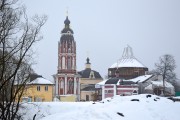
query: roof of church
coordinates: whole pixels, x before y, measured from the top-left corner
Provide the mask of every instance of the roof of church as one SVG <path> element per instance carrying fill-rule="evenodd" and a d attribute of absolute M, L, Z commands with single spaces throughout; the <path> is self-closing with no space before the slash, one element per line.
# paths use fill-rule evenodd
<path fill-rule="evenodd" d="M 85 70 L 80 71 L 77 73 L 81 75 L 81 78 L 91 78 L 91 74 L 93 74 L 93 79 L 102 79 L 101 74 L 100 76 L 99 72 L 96 71 L 91 69 L 90 65 L 92 64 L 88 61 L 90 61 L 89 57 L 87 57 L 86 62 L 86 66 Z M 88 64 L 88 68 L 87 66 Z"/>
<path fill-rule="evenodd" d="M 138 60 L 133 56 L 133 52 L 131 47 L 129 46 L 128 46 L 124 48 L 124 51 L 122 56 L 121 59 L 119 59 L 116 63 L 112 64 L 110 68 L 114 68 L 129 67 L 133 67 L 148 68 L 144 65 Z"/>
<path fill-rule="evenodd" d="M 112 78 L 108 79 L 105 83 L 106 84 L 116 84 L 121 80 L 118 78 Z"/>
<path fill-rule="evenodd" d="M 94 74 L 94 78 L 97 79 L 101 79 L 102 78 L 100 74 L 98 74 L 100 73 L 94 70 L 89 69 L 91 68 L 86 68 L 86 69 L 78 72 L 79 75 L 80 73 L 82 79 L 83 78 L 90 78 L 90 76 L 91 70 Z"/>
<path fill-rule="evenodd" d="M 150 85 L 149 83 L 149 85 L 144 88 L 146 89 L 153 89 L 153 87 L 163 87 L 163 80 L 152 80 Z M 165 80 L 164 84 L 166 88 L 173 88 L 174 91 L 174 86 L 170 83 L 166 81 Z"/>
<path fill-rule="evenodd" d="M 133 81 L 130 81 L 124 80 L 121 78 L 112 78 L 108 79 L 105 83 L 106 84 L 113 84 L 120 85 L 118 84 L 124 85 L 128 85 L 137 84 Z"/>
<path fill-rule="evenodd" d="M 143 76 L 138 76 L 138 77 L 126 80 L 127 81 L 132 81 L 137 83 L 141 82 L 142 83 L 148 80 L 154 76 L 152 75 L 141 75 Z"/>
<path fill-rule="evenodd" d="M 94 91 L 95 89 L 95 85 L 90 85 L 86 87 L 81 90 L 82 91 Z"/>

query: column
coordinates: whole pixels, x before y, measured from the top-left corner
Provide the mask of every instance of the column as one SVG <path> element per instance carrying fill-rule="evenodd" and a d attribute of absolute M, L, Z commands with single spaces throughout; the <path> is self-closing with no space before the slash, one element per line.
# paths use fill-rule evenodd
<path fill-rule="evenodd" d="M 80 100 L 80 93 L 81 95 L 80 90 L 81 89 L 80 82 L 80 78 L 78 76 L 78 84 L 77 82 L 78 86 L 77 88 L 78 90 L 78 94 L 77 92 L 78 95 L 79 100 L 78 98 L 79 102 Z"/>
<path fill-rule="evenodd" d="M 114 85 L 114 96 L 116 96 L 117 92 L 116 94 L 117 90 L 116 88 L 117 86 L 115 83 Z"/>
<path fill-rule="evenodd" d="M 64 93 L 66 96 L 67 92 L 67 75 L 65 75 L 65 93 Z"/>
<path fill-rule="evenodd" d="M 58 78 L 59 77 L 55 76 L 55 96 L 58 95 Z"/>
<path fill-rule="evenodd" d="M 101 89 L 102 89 L 102 100 L 105 99 L 105 86 L 103 85 Z"/>
<path fill-rule="evenodd" d="M 76 96 L 76 86 L 77 80 L 76 82 L 76 77 L 74 77 L 74 93 Z"/>

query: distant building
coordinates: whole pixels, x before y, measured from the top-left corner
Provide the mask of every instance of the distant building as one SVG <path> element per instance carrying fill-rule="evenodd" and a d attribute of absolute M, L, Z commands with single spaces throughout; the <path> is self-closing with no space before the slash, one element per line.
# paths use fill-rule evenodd
<path fill-rule="evenodd" d="M 157 75 L 155 79 L 150 81 L 150 84 L 145 87 L 144 89 L 144 93 L 149 93 L 158 95 L 162 96 L 160 95 L 165 96 L 163 95 L 168 96 L 175 96 L 175 90 L 173 85 L 165 80 L 164 82 L 165 82 L 164 86 L 165 84 L 164 94 L 163 92 L 163 88 L 164 88 L 163 84 L 163 80 L 161 75 Z"/>
<path fill-rule="evenodd" d="M 119 78 L 112 78 L 108 79 L 99 83 L 96 84 L 96 89 L 101 89 L 102 91 L 102 99 L 104 99 L 110 97 L 114 97 L 116 95 L 120 95 L 124 96 L 131 95 L 137 95 L 138 93 L 138 89 L 139 89 L 137 84 L 135 82 L 131 81 L 124 80 Z"/>
<path fill-rule="evenodd" d="M 112 64 L 112 65 L 108 70 L 108 77 L 111 78 L 117 77 L 119 78 L 126 79 L 130 79 L 143 75 L 145 75 L 146 71 L 148 71 L 148 68 L 145 66 L 138 60 L 134 57 L 132 49 L 130 46 L 128 46 L 124 48 L 124 51 L 122 56 L 121 59 L 116 62 L 117 63 Z"/>
<path fill-rule="evenodd" d="M 60 40 L 58 44 L 58 67 L 57 74 L 53 75 L 55 84 L 55 97 L 56 97 L 62 101 L 79 101 L 80 90 L 79 81 L 79 77 L 76 70 L 76 41 L 75 41 L 73 36 L 74 32 L 73 31 L 70 27 L 70 22 L 67 15 L 65 22 L 64 20 L 65 27 L 61 32 L 61 36 Z"/>
<path fill-rule="evenodd" d="M 33 80 L 26 84 L 25 91 L 24 89 L 23 95 L 21 101 L 32 102 L 49 102 L 53 100 L 53 88 L 54 84 L 50 81 L 40 76 L 38 77 L 37 77 Z"/>
<path fill-rule="evenodd" d="M 95 84 L 101 82 L 103 79 L 99 73 L 99 72 L 96 71 L 91 69 L 91 63 L 89 62 L 89 58 L 87 58 L 87 60 L 85 69 L 77 73 L 81 76 L 80 83 L 80 100 L 83 101 L 93 101 L 98 99 L 102 99 L 100 98 L 98 98 L 99 93 L 100 92 L 96 91 L 95 86 Z"/>
<path fill-rule="evenodd" d="M 139 89 L 138 93 L 140 94 L 145 93 L 145 87 L 146 87 L 150 84 L 152 83 L 150 82 L 156 79 L 156 76 L 152 75 L 141 75 L 143 76 L 138 76 L 138 77 L 127 80 L 125 81 L 130 81 L 136 83 L 137 84 Z"/>

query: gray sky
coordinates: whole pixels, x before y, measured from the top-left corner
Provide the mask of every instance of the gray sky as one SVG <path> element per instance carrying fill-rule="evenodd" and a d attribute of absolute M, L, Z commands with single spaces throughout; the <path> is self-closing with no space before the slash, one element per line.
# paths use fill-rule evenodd
<path fill-rule="evenodd" d="M 166 54 L 170 54 L 174 56 L 177 64 L 176 72 L 179 78 L 180 76 L 180 54 L 177 52 L 180 52 L 180 0 L 21 0 L 26 6 L 28 15 L 31 16 L 35 14 L 44 14 L 48 15 L 48 20 L 42 30 L 42 33 L 45 38 L 36 45 L 37 57 L 36 59 L 37 63 L 34 68 L 37 73 L 42 75 L 46 78 L 52 80 L 52 75 L 57 72 L 58 46 L 58 42 L 60 39 L 60 33 L 64 26 L 64 19 L 65 21 L 67 6 L 69 13 L 69 18 L 71 22 L 71 27 L 74 32 L 74 36 L 77 46 L 77 70 L 84 70 L 88 50 L 89 54 L 90 60 L 92 64 L 92 68 L 100 73 L 104 77 L 107 73 L 109 67 L 120 58 L 121 58 L 124 47 L 128 44 L 133 48 L 134 56 L 150 69 L 154 69 L 154 63 L 158 61 L 160 56 Z"/>

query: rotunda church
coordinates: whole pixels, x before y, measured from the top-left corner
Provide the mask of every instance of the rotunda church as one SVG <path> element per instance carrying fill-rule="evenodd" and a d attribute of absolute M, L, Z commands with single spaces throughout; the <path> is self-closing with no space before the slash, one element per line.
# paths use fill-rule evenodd
<path fill-rule="evenodd" d="M 148 71 L 148 68 L 144 65 L 136 58 L 134 57 L 132 49 L 130 46 L 128 46 L 124 48 L 123 54 L 122 56 L 118 61 L 111 65 L 111 66 L 108 70 L 108 77 L 111 78 L 117 77 L 119 78 L 126 79 L 130 79 L 143 75 L 145 75 L 146 71 Z"/>

